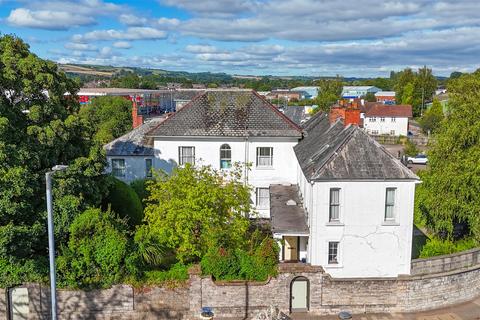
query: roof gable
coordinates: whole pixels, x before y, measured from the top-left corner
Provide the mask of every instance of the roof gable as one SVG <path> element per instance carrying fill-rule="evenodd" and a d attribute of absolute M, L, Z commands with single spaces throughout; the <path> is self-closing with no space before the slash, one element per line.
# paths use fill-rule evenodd
<path fill-rule="evenodd" d="M 339 120 L 330 127 L 327 114 L 322 114 L 315 117 L 314 121 L 308 124 L 306 135 L 294 149 L 301 168 L 306 178 L 310 181 L 333 180 L 337 179 L 342 180 L 356 179 L 361 180 L 389 180 L 406 179 L 415 180 L 419 178 L 379 144 L 359 128 L 355 126 L 344 127 L 343 123 Z"/>
<path fill-rule="evenodd" d="M 179 111 L 148 133 L 151 136 L 232 136 L 237 137 L 252 136 L 275 137 L 295 137 L 300 138 L 302 134 L 301 129 L 272 105 L 252 90 L 209 90 L 198 96 Z"/>

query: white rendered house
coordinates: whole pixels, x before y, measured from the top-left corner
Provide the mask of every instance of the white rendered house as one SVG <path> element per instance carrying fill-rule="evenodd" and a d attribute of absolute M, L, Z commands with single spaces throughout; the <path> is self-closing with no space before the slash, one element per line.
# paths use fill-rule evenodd
<path fill-rule="evenodd" d="M 145 177 L 151 167 L 169 172 L 175 166 L 189 162 L 198 165 L 210 165 L 215 168 L 227 170 L 234 162 L 251 163 L 252 167 L 244 179 L 254 188 L 252 198 L 260 217 L 270 219 L 273 235 L 281 243 L 280 261 L 285 262 L 301 261 L 321 266 L 334 277 L 394 277 L 400 274 L 409 274 L 412 242 L 414 192 L 418 178 L 357 126 L 346 126 L 339 120 L 331 126 L 327 114 L 316 114 L 300 128 L 253 91 L 229 91 L 213 90 L 198 96 L 170 118 L 149 122 L 105 146 L 112 173 L 121 179 L 128 181 Z"/>
<path fill-rule="evenodd" d="M 271 186 L 272 216 L 272 225 L 274 236 L 278 239 L 284 239 L 280 258 L 285 261 L 294 260 L 303 260 L 314 265 L 319 265 L 334 277 L 394 277 L 400 274 L 409 274 L 411 257 L 414 196 L 415 187 L 419 178 L 359 128 L 351 125 L 345 127 L 340 120 L 330 126 L 328 115 L 320 114 L 315 116 L 304 125 L 304 137 L 294 149 L 298 160 L 298 186 Z M 288 206 L 288 201 L 278 201 L 279 194 L 300 194 Z M 292 215 L 298 218 L 291 220 Z"/>
<path fill-rule="evenodd" d="M 398 136 L 400 135 L 407 136 L 409 125 L 409 119 L 412 118 L 412 105 L 387 105 L 378 103 L 367 109 L 363 116 L 364 119 L 363 126 L 366 132 L 372 135 L 385 135 Z"/>
<path fill-rule="evenodd" d="M 269 199 L 269 185 L 274 184 L 295 184 L 297 177 L 296 160 L 293 149 L 302 136 L 302 129 L 255 92 L 250 90 L 210 90 L 194 99 L 174 115 L 165 120 L 159 120 L 155 123 L 148 122 L 136 129 L 136 133 L 130 133 L 113 141 L 105 146 L 110 167 L 113 174 L 124 181 L 145 178 L 151 167 L 169 172 L 176 166 L 188 163 L 203 165 L 210 165 L 214 168 L 227 170 L 236 162 L 250 164 L 250 169 L 245 174 L 245 179 L 253 188 L 252 200 L 260 218 L 270 218 Z"/>

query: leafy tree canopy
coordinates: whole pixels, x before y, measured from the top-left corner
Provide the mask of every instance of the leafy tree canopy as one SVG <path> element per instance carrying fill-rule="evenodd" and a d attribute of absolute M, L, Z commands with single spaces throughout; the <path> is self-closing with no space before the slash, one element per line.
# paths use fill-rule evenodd
<path fill-rule="evenodd" d="M 343 82 L 341 78 L 337 76 L 337 78 L 332 80 L 327 80 L 323 79 L 318 81 L 319 91 L 317 98 L 314 102 L 319 106 L 313 110 L 313 114 L 319 111 L 329 112 L 331 107 L 337 100 L 341 98 L 341 94 L 343 89 Z"/>
<path fill-rule="evenodd" d="M 145 211 L 145 221 L 151 233 L 157 236 L 160 242 L 172 249 L 176 250 L 177 258 L 182 262 L 197 262 L 207 252 L 208 248 L 217 245 L 233 248 L 240 246 L 244 242 L 249 223 L 247 216 L 251 211 L 249 187 L 245 186 L 241 178 L 242 169 L 237 166 L 229 173 L 215 170 L 208 166 L 196 168 L 186 164 L 185 168 L 176 168 L 169 177 L 159 173 L 147 188 L 150 194 Z"/>
<path fill-rule="evenodd" d="M 427 102 L 432 101 L 433 96 L 437 87 L 438 81 L 432 74 L 432 70 L 426 67 L 424 67 L 415 72 L 408 68 L 400 72 L 392 74 L 395 83 L 394 85 L 394 89 L 396 93 L 396 101 L 400 104 L 412 104 L 414 116 L 419 116 L 423 112 L 422 107 L 422 103 L 424 104 Z"/>
<path fill-rule="evenodd" d="M 476 241 L 480 241 L 480 163 L 477 159 L 480 159 L 480 73 L 466 74 L 455 80 L 450 81 L 448 85 L 450 113 L 447 117 L 434 136 L 436 138 L 428 154 L 429 158 L 430 169 L 422 173 L 421 177 L 424 182 L 418 187 L 417 198 L 417 213 L 422 216 L 431 230 L 443 238 L 453 238 L 454 226 L 457 222 L 467 223 L 471 234 Z"/>
<path fill-rule="evenodd" d="M 420 120 L 420 124 L 422 129 L 425 133 L 433 133 L 439 128 L 441 123 L 444 118 L 443 107 L 438 99 L 434 98 L 432 105 L 424 114 Z"/>
<path fill-rule="evenodd" d="M 94 141 L 102 145 L 109 142 L 118 137 L 128 132 L 132 127 L 132 103 L 128 100 L 122 97 L 109 96 L 95 97 L 91 103 L 82 107 L 79 114 L 81 118 L 89 129 Z"/>

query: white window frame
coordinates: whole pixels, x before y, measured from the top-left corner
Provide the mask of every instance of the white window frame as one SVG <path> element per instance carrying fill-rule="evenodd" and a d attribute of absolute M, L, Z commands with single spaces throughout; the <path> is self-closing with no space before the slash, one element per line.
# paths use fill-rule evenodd
<path fill-rule="evenodd" d="M 372 130 L 372 135 L 379 135 L 379 131 L 377 130 Z"/>
<path fill-rule="evenodd" d="M 222 144 L 220 147 L 220 169 L 230 169 L 232 165 L 232 155 L 231 157 L 232 152 L 231 148 L 229 144 Z M 223 167 L 222 165 L 224 162 L 229 164 L 228 165 L 227 167 Z"/>
<path fill-rule="evenodd" d="M 153 159 L 151 158 L 145 158 L 145 177 L 147 178 L 151 178 L 153 175 Z M 148 165 L 148 162 L 150 162 L 150 165 Z"/>
<path fill-rule="evenodd" d="M 396 122 L 396 117 L 391 117 L 391 122 Z"/>
<path fill-rule="evenodd" d="M 256 150 L 256 166 L 260 168 L 264 167 L 269 168 L 273 167 L 273 147 L 257 147 Z M 262 155 L 260 154 L 262 150 L 269 150 L 269 155 Z M 267 162 L 267 164 L 263 164 L 263 162 Z"/>
<path fill-rule="evenodd" d="M 394 130 L 390 130 L 390 135 L 395 136 L 396 135 L 396 131 Z"/>
<path fill-rule="evenodd" d="M 380 117 L 380 122 L 385 122 L 385 117 Z"/>
<path fill-rule="evenodd" d="M 178 162 L 181 167 L 187 163 L 191 163 L 189 164 L 195 165 L 195 147 L 193 146 L 179 146 L 178 149 Z M 192 150 L 192 155 L 184 155 L 184 150 L 188 149 L 187 148 Z"/>
<path fill-rule="evenodd" d="M 124 158 L 113 158 L 111 159 L 112 175 L 115 177 L 120 178 L 124 178 L 126 175 L 126 162 Z M 123 162 L 123 166 L 118 166 L 113 163 L 117 163 L 115 162 Z"/>
<path fill-rule="evenodd" d="M 255 202 L 257 210 L 258 209 L 268 209 L 270 206 L 270 197 L 269 188 L 267 187 L 257 187 L 255 191 L 256 198 L 256 202 Z M 261 194 L 263 192 L 266 194 Z"/>
<path fill-rule="evenodd" d="M 341 261 L 340 257 L 341 251 L 340 241 L 337 240 L 337 241 L 332 240 L 327 242 L 327 265 L 332 266 L 339 266 L 341 265 Z M 336 255 L 336 260 L 330 260 L 330 257 L 334 254 L 330 252 L 331 246 L 331 244 L 336 244 L 336 252 L 335 257 Z"/>
<path fill-rule="evenodd" d="M 387 187 L 385 191 L 385 197 L 384 216 L 384 222 L 396 222 L 396 216 L 397 188 L 393 187 Z M 389 191 L 393 191 L 393 202 L 391 203 L 388 202 L 388 193 Z M 387 214 L 388 208 L 392 208 L 392 217 L 387 217 Z"/>
<path fill-rule="evenodd" d="M 340 223 L 341 207 L 341 189 L 339 188 L 330 188 L 329 193 L 329 213 L 328 222 L 331 223 Z M 332 200 L 332 192 L 334 192 L 337 191 L 338 193 L 338 203 L 333 203 Z M 333 207 L 337 209 L 337 217 L 334 219 L 332 219 L 332 211 Z"/>

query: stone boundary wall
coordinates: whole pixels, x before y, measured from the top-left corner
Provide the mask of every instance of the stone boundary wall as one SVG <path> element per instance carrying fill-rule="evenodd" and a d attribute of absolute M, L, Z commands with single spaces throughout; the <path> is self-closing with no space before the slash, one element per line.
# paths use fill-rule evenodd
<path fill-rule="evenodd" d="M 190 290 L 189 294 L 190 304 L 190 314 L 193 318 L 199 315 L 202 307 L 208 307 L 212 308 L 217 317 L 228 318 L 228 317 L 239 318 L 251 317 L 263 310 L 267 310 L 271 306 L 277 306 L 281 311 L 289 312 L 290 296 L 290 284 L 294 278 L 302 276 L 309 279 L 311 297 L 310 307 L 314 309 L 320 308 L 320 297 L 316 294 L 321 292 L 323 269 L 319 267 L 307 266 L 299 264 L 280 265 L 280 271 L 277 277 L 271 278 L 264 283 L 244 281 L 233 282 L 215 282 L 209 277 L 201 277 L 199 268 L 192 269 L 190 272 Z"/>
<path fill-rule="evenodd" d="M 127 285 L 119 285 L 108 289 L 87 291 L 77 290 L 57 290 L 58 320 L 83 319 L 100 319 L 104 320 L 111 319 L 122 320 L 141 319 L 145 320 L 164 319 L 185 319 L 189 311 L 188 288 L 169 289 L 160 287 L 135 289 Z M 22 287 L 28 287 L 29 305 L 29 311 L 28 320 L 50 320 L 50 288 L 34 284 L 27 284 Z M 2 301 L 0 297 L 0 320 L 7 320 L 7 310 L 2 310 Z M 5 298 L 6 291 L 2 290 Z"/>
<path fill-rule="evenodd" d="M 466 269 L 476 265 L 480 264 L 480 248 L 477 248 L 458 253 L 451 254 L 428 258 L 420 259 L 416 259 L 412 261 L 411 268 L 411 275 L 432 274 L 446 272 L 454 270 L 458 270 L 464 268 Z"/>
<path fill-rule="evenodd" d="M 5 289 L 0 289 L 0 320 L 7 320 L 7 293 Z"/>
<path fill-rule="evenodd" d="M 354 313 L 397 312 L 411 312 L 431 309 L 468 301 L 480 296 L 480 273 L 479 248 L 458 254 L 413 261 L 412 268 L 418 273 L 430 271 L 429 273 L 399 276 L 395 278 L 363 278 L 347 279 L 333 278 L 320 267 L 303 264 L 279 264 L 279 275 L 264 282 L 239 281 L 235 282 L 215 282 L 209 277 L 202 277 L 198 265 L 190 270 L 190 279 L 186 287 L 173 289 L 159 287 L 135 289 L 127 285 L 115 286 L 109 289 L 88 291 L 58 290 L 59 319 L 115 319 L 119 320 L 134 319 L 198 319 L 202 307 L 211 307 L 218 318 L 240 318 L 251 317 L 273 306 L 288 314 L 290 310 L 290 291 L 292 281 L 298 277 L 308 278 L 309 302 L 309 313 L 318 315 L 335 314 L 342 310 L 348 310 Z M 35 284 L 27 284 L 29 300 L 29 312 L 28 320 L 47 320 L 49 316 L 49 288 Z M 3 289 L 0 298 L 0 320 L 7 320 L 7 293 Z"/>
<path fill-rule="evenodd" d="M 211 307 L 216 315 L 222 318 L 243 318 L 257 313 L 271 306 L 275 306 L 285 313 L 290 312 L 290 286 L 294 278 L 301 276 L 309 279 L 309 313 L 321 315 L 336 314 L 342 310 L 348 310 L 354 313 L 401 312 L 411 312 L 420 311 L 442 307 L 468 301 L 480 296 L 480 262 L 468 268 L 463 263 L 451 264 L 446 257 L 435 258 L 436 262 L 430 262 L 439 268 L 450 269 L 457 265 L 457 270 L 419 275 L 406 275 L 393 278 L 356 278 L 348 279 L 332 278 L 329 274 L 325 274 L 321 268 L 298 264 L 281 264 L 278 277 L 269 279 L 266 283 L 241 282 L 235 283 L 214 282 L 210 277 L 201 277 L 199 270 L 192 270 L 190 277 L 191 285 L 189 293 L 190 305 L 190 316 L 194 318 L 199 316 L 202 307 Z M 471 256 L 471 251 L 463 253 L 463 256 Z M 443 261 L 444 267 L 440 267 L 439 259 Z M 429 259 L 422 259 L 422 263 L 426 264 Z"/>

